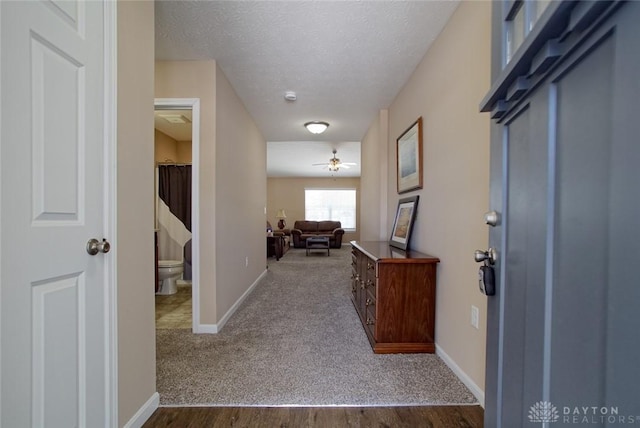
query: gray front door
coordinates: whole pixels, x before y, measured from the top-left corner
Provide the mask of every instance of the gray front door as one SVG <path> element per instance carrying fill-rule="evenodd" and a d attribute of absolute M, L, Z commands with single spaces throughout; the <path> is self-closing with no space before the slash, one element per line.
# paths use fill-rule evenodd
<path fill-rule="evenodd" d="M 545 426 L 640 426 L 640 185 L 640 3 L 596 2 L 553 3 L 540 17 L 509 63 L 494 75 L 494 83 L 481 108 L 492 113 L 491 180 L 491 206 L 501 214 L 499 224 L 490 231 L 490 243 L 498 252 L 496 296 L 488 297 L 487 359 L 485 427 Z M 513 14 L 513 1 L 493 14 L 499 33 Z M 495 37 L 494 55 L 502 55 L 501 37 Z"/>

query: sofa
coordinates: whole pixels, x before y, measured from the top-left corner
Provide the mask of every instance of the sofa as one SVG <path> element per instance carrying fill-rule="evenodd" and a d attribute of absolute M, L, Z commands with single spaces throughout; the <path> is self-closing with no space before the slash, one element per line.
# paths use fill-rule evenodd
<path fill-rule="evenodd" d="M 328 237 L 329 239 L 330 248 L 341 248 L 342 238 L 345 232 L 342 228 L 340 221 L 312 221 L 305 220 L 301 221 L 295 221 L 293 229 L 290 231 L 293 242 L 294 248 L 306 248 L 306 239 L 310 237 Z"/>

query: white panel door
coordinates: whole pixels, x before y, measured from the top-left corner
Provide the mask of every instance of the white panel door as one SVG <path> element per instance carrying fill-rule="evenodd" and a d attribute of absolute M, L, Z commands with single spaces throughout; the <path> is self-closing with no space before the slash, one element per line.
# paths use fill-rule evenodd
<path fill-rule="evenodd" d="M 104 5 L 100 2 L 50 1 L 10 2 L 1 1 L 0 6 L 1 58 L 1 243 L 1 419 L 1 427 L 103 427 L 110 416 L 106 408 L 108 356 L 105 263 L 110 254 L 89 255 L 85 247 L 90 237 L 102 240 L 105 229 L 104 173 L 105 108 Z"/>

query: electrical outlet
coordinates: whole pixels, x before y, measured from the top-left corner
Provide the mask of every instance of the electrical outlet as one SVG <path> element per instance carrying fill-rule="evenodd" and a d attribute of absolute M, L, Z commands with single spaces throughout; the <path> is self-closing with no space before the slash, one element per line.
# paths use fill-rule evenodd
<path fill-rule="evenodd" d="M 247 257 L 249 256 L 245 257 L 245 267 L 248 267 L 249 263 L 249 257 Z"/>
<path fill-rule="evenodd" d="M 479 329 L 479 310 L 476 306 L 472 305 L 471 308 L 471 325 L 477 329 Z"/>

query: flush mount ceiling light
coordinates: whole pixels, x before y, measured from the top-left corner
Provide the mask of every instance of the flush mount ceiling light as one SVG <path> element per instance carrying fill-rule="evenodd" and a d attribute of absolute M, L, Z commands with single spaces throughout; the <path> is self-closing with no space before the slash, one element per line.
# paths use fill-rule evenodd
<path fill-rule="evenodd" d="M 183 115 L 177 114 L 159 114 L 158 116 L 164 119 L 168 122 L 174 124 L 185 124 L 192 123 L 190 119 Z"/>
<path fill-rule="evenodd" d="M 307 130 L 313 134 L 320 134 L 324 132 L 328 127 L 330 125 L 326 122 L 318 121 L 311 121 L 313 122 L 308 122 L 304 124 L 304 127 L 308 129 Z"/>

